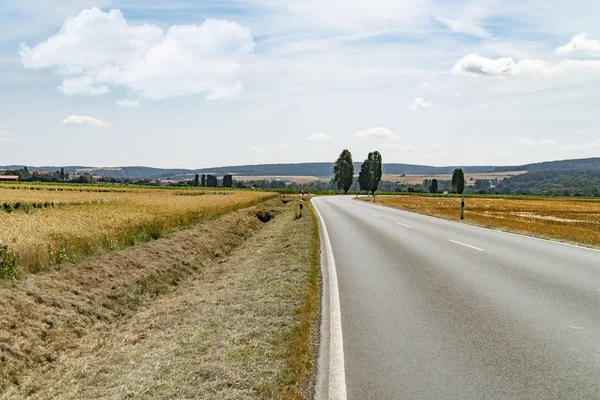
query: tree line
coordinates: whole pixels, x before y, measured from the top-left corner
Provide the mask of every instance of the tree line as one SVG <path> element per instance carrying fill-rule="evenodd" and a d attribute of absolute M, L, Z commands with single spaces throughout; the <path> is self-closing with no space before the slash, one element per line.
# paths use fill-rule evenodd
<path fill-rule="evenodd" d="M 369 153 L 367 157 L 361 165 L 358 180 L 358 184 L 361 191 L 375 195 L 380 183 L 382 175 L 382 155 L 377 151 Z M 352 160 L 352 156 L 349 150 L 344 149 L 334 164 L 333 171 L 334 176 L 333 179 L 338 189 L 343 190 L 346 195 L 354 182 L 354 165 Z"/>
<path fill-rule="evenodd" d="M 201 177 L 197 173 L 194 178 L 191 182 L 191 186 L 198 187 L 219 187 L 219 182 L 217 176 L 209 174 L 202 174 Z M 223 176 L 221 182 L 223 187 L 227 187 L 229 188 L 233 187 L 233 178 L 231 174 L 227 174 Z"/>
<path fill-rule="evenodd" d="M 368 194 L 369 192 L 374 196 L 380 185 L 382 176 L 382 157 L 379 151 L 369 152 L 367 157 L 361 165 L 357 181 L 359 190 Z M 344 149 L 334 164 L 333 171 L 333 180 L 338 190 L 343 190 L 346 195 L 355 182 L 354 177 L 354 167 L 350 150 Z M 451 184 L 453 194 L 454 193 L 462 194 L 465 189 L 465 184 L 464 171 L 460 168 L 456 168 L 453 172 Z M 432 179 L 428 184 L 429 193 L 438 193 L 438 183 L 436 179 Z"/>

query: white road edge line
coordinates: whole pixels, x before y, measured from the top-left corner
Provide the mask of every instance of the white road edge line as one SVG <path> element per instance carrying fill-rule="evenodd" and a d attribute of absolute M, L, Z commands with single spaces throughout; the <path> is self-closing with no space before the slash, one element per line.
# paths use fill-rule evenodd
<path fill-rule="evenodd" d="M 474 246 L 473 246 L 460 242 L 453 240 L 451 240 L 449 239 L 450 242 L 463 246 L 473 249 L 474 249 L 478 251 L 483 251 L 485 250 Z"/>
<path fill-rule="evenodd" d="M 411 226 L 404 224 L 400 222 L 397 222 L 397 224 L 403 226 L 407 228 L 412 228 Z"/>
<path fill-rule="evenodd" d="M 339 293 L 337 275 L 334 257 L 325 222 L 315 203 L 312 203 L 323 228 L 323 237 L 325 244 L 325 249 L 327 260 L 329 276 L 329 289 L 330 297 L 329 302 L 330 332 L 329 355 L 329 369 L 328 398 L 334 400 L 347 400 L 344 356 Z"/>
<path fill-rule="evenodd" d="M 369 214 L 375 217 L 379 218 L 379 215 L 373 214 Z"/>

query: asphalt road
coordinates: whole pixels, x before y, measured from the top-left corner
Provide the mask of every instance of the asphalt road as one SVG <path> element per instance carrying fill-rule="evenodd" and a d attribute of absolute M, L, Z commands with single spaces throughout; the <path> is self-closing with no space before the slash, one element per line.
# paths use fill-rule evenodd
<path fill-rule="evenodd" d="M 364 399 L 600 399 L 600 252 L 461 224 L 357 201 L 348 196 L 313 198 L 327 229 L 337 273 L 343 354 L 342 372 L 345 378 L 345 393 L 337 398 Z M 329 367 L 338 370 L 339 363 Z"/>

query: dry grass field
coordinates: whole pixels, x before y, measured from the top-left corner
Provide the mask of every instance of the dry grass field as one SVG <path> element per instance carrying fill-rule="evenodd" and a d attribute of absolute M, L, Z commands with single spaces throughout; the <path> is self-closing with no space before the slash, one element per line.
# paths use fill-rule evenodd
<path fill-rule="evenodd" d="M 450 181 L 452 178 L 452 174 L 421 174 L 407 175 L 403 176 L 398 174 L 385 174 L 381 177 L 383 181 L 389 181 L 408 184 L 420 184 L 427 179 L 436 179 L 439 181 Z M 492 180 L 495 179 L 501 180 L 505 178 L 509 178 L 512 176 L 521 175 L 527 173 L 527 171 L 509 171 L 507 172 L 481 173 L 465 174 L 465 179 L 468 185 L 473 185 L 475 180 L 480 179 Z"/>
<path fill-rule="evenodd" d="M 600 201 L 589 200 L 542 198 L 466 198 L 465 222 L 533 236 L 552 239 L 594 247 L 600 247 Z M 395 197 L 381 197 L 376 201 L 380 204 L 423 214 L 458 220 L 460 216 L 460 198 L 434 196 L 430 197 L 420 196 L 397 196 Z"/>
<path fill-rule="evenodd" d="M 178 228 L 234 210 L 257 204 L 273 194 L 250 191 L 179 190 L 89 186 L 20 185 L 0 185 L 0 240 L 6 244 L 10 252 L 16 255 L 16 262 L 22 272 L 36 272 L 50 269 L 56 265 L 105 250 L 112 250 L 162 236 Z"/>

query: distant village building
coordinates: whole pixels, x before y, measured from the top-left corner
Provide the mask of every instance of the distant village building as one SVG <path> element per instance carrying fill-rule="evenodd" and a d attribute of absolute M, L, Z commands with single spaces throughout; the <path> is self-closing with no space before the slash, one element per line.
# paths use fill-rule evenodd
<path fill-rule="evenodd" d="M 48 176 L 52 175 L 52 173 L 51 171 L 43 170 L 31 170 L 30 173 L 31 175 L 38 176 Z"/>
<path fill-rule="evenodd" d="M 0 181 L 18 181 L 19 177 L 20 176 L 6 175 L 0 175 Z"/>

